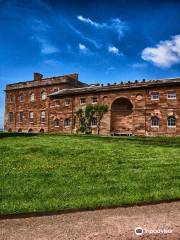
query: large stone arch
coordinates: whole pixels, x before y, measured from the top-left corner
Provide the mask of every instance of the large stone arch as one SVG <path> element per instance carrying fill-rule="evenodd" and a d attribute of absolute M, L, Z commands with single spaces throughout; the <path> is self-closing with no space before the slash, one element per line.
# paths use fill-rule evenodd
<path fill-rule="evenodd" d="M 128 134 L 132 133 L 133 127 L 133 106 L 131 102 L 128 98 L 122 97 L 119 98 L 115 100 L 114 101 L 111 106 L 111 132 L 122 134 Z"/>

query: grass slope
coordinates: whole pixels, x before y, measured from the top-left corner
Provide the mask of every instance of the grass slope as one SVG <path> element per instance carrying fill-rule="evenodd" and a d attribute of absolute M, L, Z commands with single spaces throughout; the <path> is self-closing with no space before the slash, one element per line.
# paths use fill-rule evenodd
<path fill-rule="evenodd" d="M 174 199 L 180 197 L 180 138 L 147 138 L 127 137 L 119 138 L 87 136 L 36 135 L 25 135 L 9 137 L 2 134 L 0 140 L 1 178 L 2 198 L 0 214 L 40 211 L 57 210 L 111 205 L 124 204 L 132 204 L 142 202 L 149 202 L 153 201 Z"/>

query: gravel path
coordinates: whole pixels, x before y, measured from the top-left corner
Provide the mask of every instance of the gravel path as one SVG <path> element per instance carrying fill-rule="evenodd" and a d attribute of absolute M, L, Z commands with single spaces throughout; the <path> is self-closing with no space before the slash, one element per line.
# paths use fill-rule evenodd
<path fill-rule="evenodd" d="M 53 240 L 57 239 L 64 240 L 73 240 L 77 239 L 84 240 L 104 240 L 108 239 L 119 240 L 147 239 L 158 240 L 176 240 L 180 239 L 180 202 L 174 202 L 170 203 L 163 203 L 154 205 L 130 207 L 126 208 L 121 207 L 114 209 L 109 209 L 72 213 L 48 216 L 1 220 L 0 222 L 2 231 L 0 233 L 0 239 L 5 240 L 17 239 L 18 240 Z M 142 227 L 144 230 L 144 234 L 138 237 L 135 233 L 135 227 Z"/>

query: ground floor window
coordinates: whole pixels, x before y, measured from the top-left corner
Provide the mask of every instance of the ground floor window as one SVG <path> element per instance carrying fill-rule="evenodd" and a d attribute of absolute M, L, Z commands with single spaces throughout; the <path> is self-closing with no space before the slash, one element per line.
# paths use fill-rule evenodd
<path fill-rule="evenodd" d="M 13 112 L 9 112 L 9 122 L 12 123 L 14 119 Z"/>
<path fill-rule="evenodd" d="M 71 123 L 69 118 L 66 118 L 64 121 L 64 126 L 70 126 L 70 122 Z"/>
<path fill-rule="evenodd" d="M 154 127 L 159 127 L 159 118 L 155 116 L 151 118 L 151 126 Z"/>
<path fill-rule="evenodd" d="M 97 119 L 98 118 L 94 117 L 92 119 L 91 125 L 93 126 L 97 126 Z"/>
<path fill-rule="evenodd" d="M 23 122 L 23 112 L 19 112 L 19 122 Z"/>
<path fill-rule="evenodd" d="M 174 116 L 170 116 L 169 118 L 168 116 L 167 122 L 167 126 L 170 127 L 176 127 L 176 118 Z"/>
<path fill-rule="evenodd" d="M 45 120 L 46 116 L 45 111 L 41 111 L 41 118 L 40 116 L 41 123 L 45 123 Z"/>
<path fill-rule="evenodd" d="M 59 119 L 55 119 L 54 121 L 54 125 L 55 127 L 59 127 L 60 123 Z"/>
<path fill-rule="evenodd" d="M 34 122 L 34 112 L 29 112 L 29 122 L 32 123 Z"/>

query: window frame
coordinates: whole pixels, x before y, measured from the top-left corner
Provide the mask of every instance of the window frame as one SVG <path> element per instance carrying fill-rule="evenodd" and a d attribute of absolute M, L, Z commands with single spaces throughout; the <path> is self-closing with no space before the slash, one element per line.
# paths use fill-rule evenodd
<path fill-rule="evenodd" d="M 92 128 L 93 127 L 97 127 L 97 118 L 98 117 L 93 117 L 91 123 Z M 94 124 L 93 120 L 94 121 L 96 122 L 95 124 Z"/>
<path fill-rule="evenodd" d="M 9 114 L 8 119 L 9 123 L 13 123 L 14 121 L 14 113 L 13 112 L 9 112 L 8 116 Z"/>
<path fill-rule="evenodd" d="M 177 98 L 175 90 L 174 92 L 168 92 L 167 95 L 167 99 L 172 100 L 176 100 Z M 174 93 L 174 97 L 172 97 L 173 95 Z M 170 96 L 171 96 L 171 97 L 170 98 Z"/>
<path fill-rule="evenodd" d="M 64 105 L 66 106 L 70 106 L 71 100 L 70 98 L 66 98 L 64 101 Z"/>
<path fill-rule="evenodd" d="M 14 103 L 15 97 L 14 99 L 14 95 L 10 95 L 10 103 Z"/>
<path fill-rule="evenodd" d="M 41 111 L 40 116 L 40 122 L 44 124 L 45 122 L 46 124 L 46 113 L 43 109 L 43 111 Z M 43 115 L 45 116 L 43 118 L 42 114 Z M 45 114 L 43 114 L 43 113 L 44 113 Z"/>
<path fill-rule="evenodd" d="M 30 123 L 34 123 L 34 112 L 32 111 L 30 111 L 29 114 L 29 121 Z M 31 113 L 32 115 L 33 117 L 31 117 Z"/>
<path fill-rule="evenodd" d="M 151 95 L 151 100 L 154 101 L 158 101 L 160 98 L 160 93 L 158 92 L 152 92 Z M 154 98 L 154 96 L 159 96 L 156 98 Z"/>
<path fill-rule="evenodd" d="M 167 118 L 167 126 L 168 128 L 176 128 L 177 121 L 175 116 L 168 116 L 168 118 Z M 172 125 L 172 122 L 171 122 L 173 118 L 174 123 L 175 123 L 175 125 Z M 171 122 L 171 124 L 169 125 L 170 122 Z M 171 119 L 171 120 L 170 119 Z M 170 122 L 169 122 L 170 121 Z"/>
<path fill-rule="evenodd" d="M 57 117 L 54 121 L 54 127 L 60 127 L 60 121 Z M 58 123 L 58 124 L 55 123 L 59 122 Z"/>
<path fill-rule="evenodd" d="M 80 105 L 85 105 L 86 103 L 86 98 L 84 97 L 80 97 Z M 83 99 L 84 101 L 85 102 L 82 101 Z"/>
<path fill-rule="evenodd" d="M 34 102 L 35 100 L 35 93 L 33 91 L 30 95 L 30 102 Z M 33 100 L 32 98 L 33 95 Z"/>
<path fill-rule="evenodd" d="M 92 104 L 97 104 L 98 100 L 98 98 L 94 96 L 93 98 L 92 96 Z M 96 99 L 96 101 L 93 100 Z"/>
<path fill-rule="evenodd" d="M 160 124 L 160 119 L 156 116 L 152 116 L 151 119 L 151 128 L 159 128 Z M 155 122 L 153 121 L 157 121 L 158 124 L 154 124 Z"/>
<path fill-rule="evenodd" d="M 20 111 L 19 114 L 19 118 L 18 116 L 19 123 L 23 123 L 24 118 L 24 114 L 23 111 Z M 21 116 L 21 114 L 22 114 L 22 115 Z"/>
<path fill-rule="evenodd" d="M 64 121 L 64 127 L 70 127 L 71 125 L 71 119 L 69 118 L 65 118 Z M 68 121 L 68 124 L 65 123 Z"/>
<path fill-rule="evenodd" d="M 47 94 L 45 90 L 44 89 L 41 93 L 41 100 L 44 101 L 47 99 Z"/>
<path fill-rule="evenodd" d="M 24 102 L 24 95 L 22 93 L 19 97 L 19 102 Z"/>

